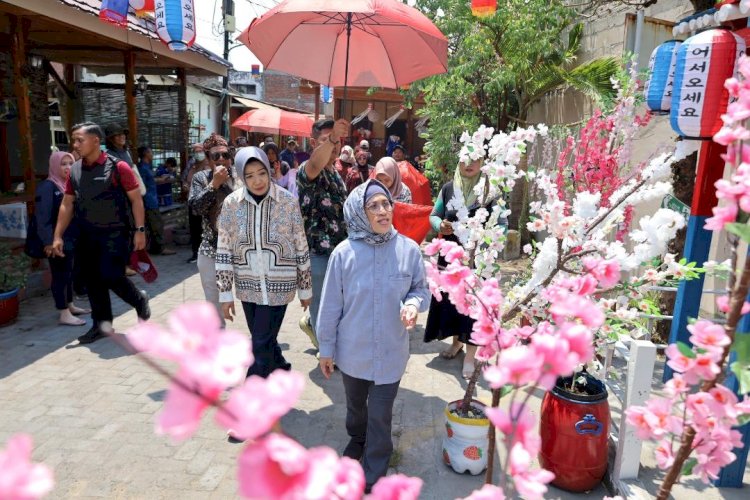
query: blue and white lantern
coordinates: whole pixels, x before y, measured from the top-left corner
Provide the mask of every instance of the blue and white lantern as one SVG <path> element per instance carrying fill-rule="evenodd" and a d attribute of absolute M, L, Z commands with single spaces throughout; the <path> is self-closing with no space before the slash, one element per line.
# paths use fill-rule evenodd
<path fill-rule="evenodd" d="M 185 51 L 194 43 L 196 32 L 196 24 L 193 0 L 156 0 L 154 13 L 155 17 L 157 36 L 167 45 L 169 49 L 176 51 Z"/>
<path fill-rule="evenodd" d="M 668 113 L 670 108 L 674 84 L 675 69 L 678 49 L 682 42 L 677 40 L 670 40 L 662 44 L 655 48 L 651 55 L 649 63 L 649 77 L 646 83 L 644 93 L 647 106 L 652 112 L 659 113 Z"/>

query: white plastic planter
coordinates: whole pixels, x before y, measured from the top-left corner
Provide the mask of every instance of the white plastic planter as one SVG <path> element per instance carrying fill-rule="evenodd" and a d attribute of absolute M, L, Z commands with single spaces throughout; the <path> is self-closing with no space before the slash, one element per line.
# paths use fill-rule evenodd
<path fill-rule="evenodd" d="M 487 467 L 488 432 L 490 423 L 487 418 L 477 419 L 463 418 L 451 413 L 461 402 L 461 400 L 449 403 L 445 410 L 446 422 L 445 420 L 446 434 L 443 440 L 443 461 L 458 473 L 468 472 L 473 475 L 481 474 Z M 471 405 L 484 410 L 487 406 L 473 399 Z"/>

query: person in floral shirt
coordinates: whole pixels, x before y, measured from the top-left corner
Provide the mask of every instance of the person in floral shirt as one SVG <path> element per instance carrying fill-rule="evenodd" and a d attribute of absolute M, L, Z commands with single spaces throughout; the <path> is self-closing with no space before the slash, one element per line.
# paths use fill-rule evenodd
<path fill-rule="evenodd" d="M 315 333 L 320 297 L 330 254 L 336 246 L 347 238 L 347 233 L 343 213 L 343 207 L 347 194 L 344 182 L 335 169 L 334 164 L 340 149 L 341 138 L 346 136 L 350 126 L 348 120 L 340 119 L 335 122 L 329 119 L 321 119 L 312 124 L 311 143 L 314 149 L 310 158 L 300 166 L 297 176 L 297 185 L 301 210 L 311 258 L 313 295 L 309 314 L 300 319 L 300 327 L 309 336 L 316 349 L 318 344 Z"/>

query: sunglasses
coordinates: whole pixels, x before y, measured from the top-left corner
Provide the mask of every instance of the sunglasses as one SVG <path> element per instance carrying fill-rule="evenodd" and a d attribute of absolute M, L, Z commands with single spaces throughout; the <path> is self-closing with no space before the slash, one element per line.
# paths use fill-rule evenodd
<path fill-rule="evenodd" d="M 227 160 L 231 159 L 231 154 L 228 152 L 215 152 L 210 154 L 210 158 L 214 161 L 217 161 L 221 158 Z"/>

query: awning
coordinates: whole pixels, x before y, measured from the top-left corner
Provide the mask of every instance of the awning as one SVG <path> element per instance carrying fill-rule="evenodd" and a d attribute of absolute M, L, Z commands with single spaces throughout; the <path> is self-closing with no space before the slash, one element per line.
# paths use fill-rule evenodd
<path fill-rule="evenodd" d="M 261 102 L 256 100 L 234 96 L 233 97 L 235 102 L 246 108 L 251 109 L 279 109 L 279 107 Z"/>
<path fill-rule="evenodd" d="M 152 20 L 129 15 L 127 29 L 106 24 L 98 18 L 101 0 L 3 0 L 0 5 L 0 31 L 8 32 L 4 25 L 8 22 L 7 15 L 23 16 L 31 21 L 27 50 L 56 62 L 83 65 L 88 67 L 121 69 L 123 65 L 122 53 L 129 50 L 135 54 L 135 67 L 137 72 L 152 74 L 166 74 L 177 68 L 183 68 L 193 75 L 226 75 L 231 64 L 220 57 L 197 45 L 184 52 L 175 52 L 168 49 L 157 37 Z"/>

